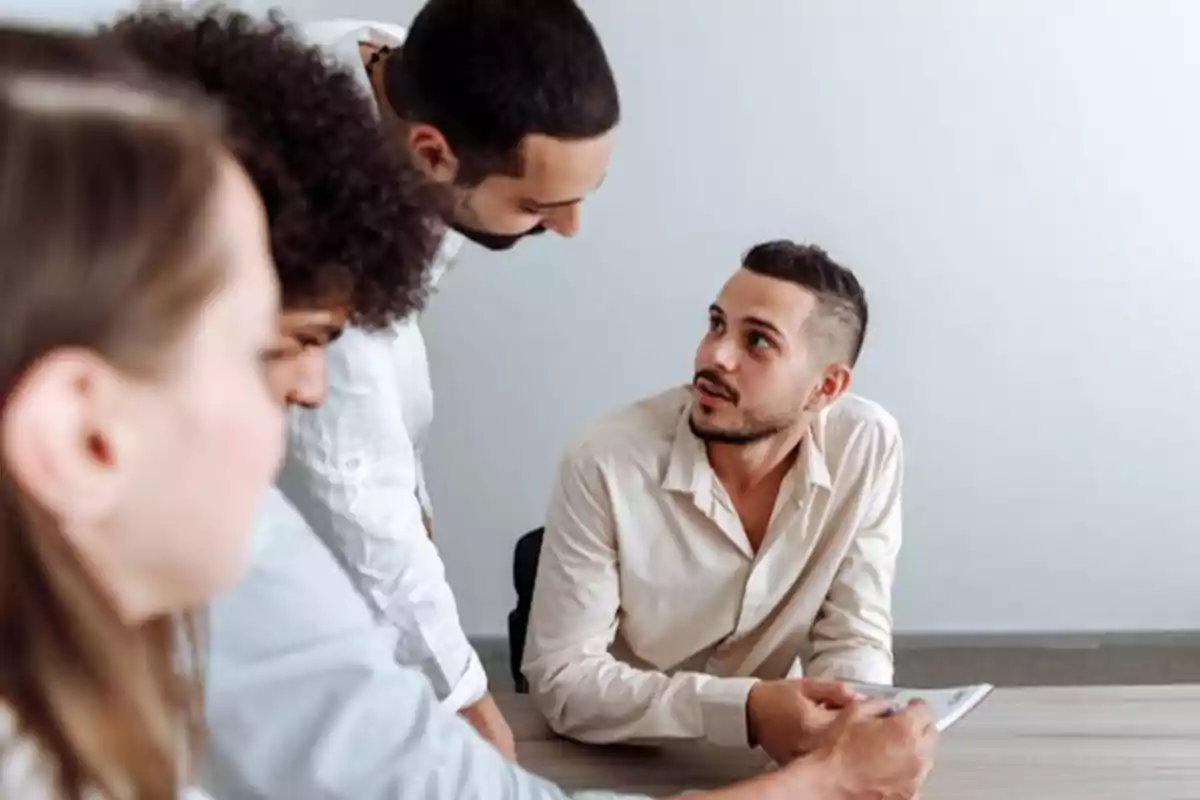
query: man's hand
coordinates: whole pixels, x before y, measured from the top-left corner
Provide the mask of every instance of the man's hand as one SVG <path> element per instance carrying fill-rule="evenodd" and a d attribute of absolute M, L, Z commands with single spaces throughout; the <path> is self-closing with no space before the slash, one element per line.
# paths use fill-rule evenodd
<path fill-rule="evenodd" d="M 859 798 L 887 798 L 891 800 L 910 800 L 916 798 L 932 767 L 938 738 L 931 713 L 924 703 L 917 701 L 896 712 L 886 701 L 870 701 L 855 704 L 841 712 L 822 738 L 822 742 L 812 755 L 812 761 L 828 772 L 827 776 L 838 797 Z M 808 759 L 795 763 L 798 768 Z"/>
<path fill-rule="evenodd" d="M 815 800 L 915 800 L 932 766 L 937 737 L 928 708 L 923 703 L 915 703 L 896 713 L 886 701 L 853 701 L 834 716 L 834 721 L 818 738 L 818 745 L 812 753 L 738 784 L 697 795 L 678 796 L 672 800 L 793 800 L 800 797 Z"/>
<path fill-rule="evenodd" d="M 836 718 L 839 711 L 857 700 L 857 694 L 844 683 L 807 679 L 785 679 L 758 683 L 751 689 L 747 702 L 747 721 L 751 744 L 758 746 L 778 764 L 783 765 L 813 750 Z"/>
<path fill-rule="evenodd" d="M 481 736 L 492 744 L 509 760 L 516 762 L 515 737 L 490 693 L 484 695 L 481 699 L 471 706 L 464 708 L 459 712 L 460 716 L 473 726 Z"/>

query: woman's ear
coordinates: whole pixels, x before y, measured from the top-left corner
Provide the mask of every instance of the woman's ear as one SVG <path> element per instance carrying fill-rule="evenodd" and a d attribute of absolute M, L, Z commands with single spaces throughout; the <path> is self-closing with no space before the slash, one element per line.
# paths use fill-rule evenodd
<path fill-rule="evenodd" d="M 119 374 L 102 360 L 84 351 L 61 351 L 45 357 L 27 371 L 11 393 L 0 420 L 3 463 L 23 493 L 63 523 L 64 530 L 85 529 L 109 515 L 115 506 L 122 463 L 120 400 L 124 386 Z"/>

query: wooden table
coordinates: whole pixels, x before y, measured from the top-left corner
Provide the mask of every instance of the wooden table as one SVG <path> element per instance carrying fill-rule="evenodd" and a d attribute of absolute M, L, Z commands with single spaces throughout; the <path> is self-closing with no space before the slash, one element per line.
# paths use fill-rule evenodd
<path fill-rule="evenodd" d="M 921 800 L 1200 800 L 1200 685 L 1171 686 L 1020 689 L 998 689 L 966 718 L 942 736 L 937 765 Z M 589 747 L 560 740 L 550 733 L 527 697 L 509 694 L 496 697 L 515 732 L 520 760 L 525 767 L 569 789 L 608 789 L 663 797 L 679 791 L 724 785 L 763 769 L 766 761 L 759 753 L 694 744 L 650 749 L 623 747 Z"/>

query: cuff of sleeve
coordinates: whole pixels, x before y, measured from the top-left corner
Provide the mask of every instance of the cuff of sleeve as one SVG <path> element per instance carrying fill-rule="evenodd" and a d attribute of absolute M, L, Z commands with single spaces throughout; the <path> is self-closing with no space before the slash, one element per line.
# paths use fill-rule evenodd
<path fill-rule="evenodd" d="M 466 669 L 451 691 L 441 703 L 443 707 L 453 712 L 457 712 L 478 702 L 488 692 L 488 683 L 486 673 L 476 651 L 471 648 Z"/>
<path fill-rule="evenodd" d="M 747 701 L 751 689 L 759 680 L 755 678 L 717 678 L 713 677 L 702 684 L 699 690 L 702 724 L 705 739 L 718 746 L 735 747 L 749 747 L 747 724 Z"/>

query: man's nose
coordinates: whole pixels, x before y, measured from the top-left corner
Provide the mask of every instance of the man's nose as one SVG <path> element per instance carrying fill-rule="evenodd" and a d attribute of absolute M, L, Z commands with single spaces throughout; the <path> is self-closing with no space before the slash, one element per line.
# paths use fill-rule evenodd
<path fill-rule="evenodd" d="M 712 344 L 711 355 L 713 366 L 717 367 L 726 372 L 733 372 L 738 362 L 739 352 L 736 344 L 730 336 L 723 336 Z"/>
<path fill-rule="evenodd" d="M 558 234 L 568 238 L 576 235 L 579 231 L 581 218 L 580 205 L 576 204 L 557 209 L 546 217 L 543 224 L 548 228 Z"/>
<path fill-rule="evenodd" d="M 327 391 L 325 356 L 324 347 L 315 347 L 298 356 L 292 374 L 293 379 L 288 396 L 288 403 L 311 408 L 319 406 L 323 403 Z"/>

